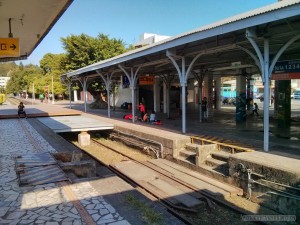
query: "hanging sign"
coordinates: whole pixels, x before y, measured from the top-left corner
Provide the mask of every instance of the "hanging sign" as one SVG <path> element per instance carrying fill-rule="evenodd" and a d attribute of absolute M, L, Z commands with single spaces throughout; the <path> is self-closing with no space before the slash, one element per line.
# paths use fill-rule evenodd
<path fill-rule="evenodd" d="M 151 85 L 155 84 L 154 76 L 143 76 L 139 77 L 139 85 Z"/>
<path fill-rule="evenodd" d="M 17 38 L 0 38 L 0 57 L 16 57 L 20 56 L 19 39 Z"/>
<path fill-rule="evenodd" d="M 288 61 L 280 61 L 275 64 L 275 65 L 271 79 L 274 80 L 287 80 L 296 79 L 300 79 L 300 60 L 292 60 Z"/>

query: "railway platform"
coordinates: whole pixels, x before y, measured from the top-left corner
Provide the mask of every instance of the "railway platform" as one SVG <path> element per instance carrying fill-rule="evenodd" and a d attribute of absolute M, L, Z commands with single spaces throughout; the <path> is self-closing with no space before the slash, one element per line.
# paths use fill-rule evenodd
<path fill-rule="evenodd" d="M 202 136 L 208 138 L 213 137 L 222 142 L 230 140 L 249 146 L 249 141 L 253 148 L 257 151 L 268 155 L 268 162 L 272 161 L 272 155 L 277 155 L 287 157 L 294 162 L 287 170 L 295 174 L 299 174 L 299 169 L 296 162 L 300 159 L 299 152 L 299 134 L 295 128 L 292 134 L 295 139 L 286 139 L 275 136 L 271 136 L 271 149 L 267 154 L 262 151 L 262 118 L 251 118 L 253 123 L 248 123 L 242 126 L 236 124 L 229 118 L 230 112 L 225 114 L 216 112 L 214 118 L 206 123 L 202 123 L 196 122 L 198 116 L 193 114 L 188 117 L 187 124 L 188 129 L 186 134 L 181 134 L 181 122 L 180 118 L 175 118 L 171 120 L 166 119 L 160 113 L 156 116 L 163 121 L 163 125 L 155 125 L 144 123 L 139 121 L 134 124 L 129 121 L 123 119 L 123 115 L 129 111 L 121 110 L 112 111 L 112 118 L 107 118 L 107 109 L 99 110 L 87 109 L 87 113 L 84 113 L 84 107 L 82 103 L 72 104 L 72 111 L 69 107 L 69 102 L 61 102 L 56 104 L 26 105 L 26 109 L 29 111 L 28 119 L 18 119 L 0 120 L 2 124 L 2 128 L 14 133 L 16 136 L 4 136 L 1 142 L 9 146 L 1 155 L 1 173 L 5 179 L 1 180 L 1 194 L 5 197 L 5 201 L 0 204 L 0 218 L 5 222 L 10 223 L 17 222 L 11 219 L 16 215 L 8 216 L 16 210 L 18 211 L 17 217 L 19 221 L 30 218 L 34 220 L 43 220 L 43 222 L 53 222 L 49 217 L 40 217 L 40 212 L 54 214 L 63 214 L 64 216 L 57 218 L 57 224 L 85 224 L 84 217 L 79 213 L 80 209 L 75 207 L 79 199 L 81 207 L 92 210 L 93 211 L 86 210 L 87 220 L 95 218 L 101 224 L 100 220 L 103 218 L 99 210 L 95 210 L 95 202 L 102 200 L 100 199 L 94 199 L 95 195 L 101 198 L 101 193 L 105 195 L 104 199 L 110 199 L 114 204 L 113 206 L 106 202 L 102 204 L 113 208 L 112 212 L 117 212 L 117 216 L 108 209 L 103 211 L 110 212 L 104 218 L 109 218 L 108 224 L 128 224 L 138 224 L 133 217 L 134 211 L 127 213 L 127 208 L 122 205 L 119 198 L 125 193 L 130 193 L 135 191 L 125 184 L 119 184 L 120 180 L 116 179 L 107 183 L 103 180 L 82 182 L 72 185 L 37 185 L 37 187 L 32 186 L 28 188 L 18 187 L 17 182 L 17 178 L 14 172 L 13 164 L 14 166 L 13 156 L 24 153 L 24 148 L 20 150 L 14 146 L 23 145 L 28 151 L 35 151 L 34 139 L 39 140 L 41 139 L 45 141 L 45 147 L 39 147 L 46 152 L 64 151 L 77 152 L 73 148 L 67 145 L 54 134 L 49 127 L 43 126 L 36 120 L 30 118 L 30 108 L 37 108 L 42 107 L 44 115 L 35 115 L 31 117 L 43 117 L 51 110 L 67 113 L 70 109 L 70 116 L 82 115 L 108 123 L 113 124 L 115 128 L 125 131 L 131 131 L 132 134 L 143 133 L 147 137 L 157 137 L 169 140 L 170 143 L 163 143 L 166 146 L 170 145 L 170 149 L 166 148 L 165 151 L 171 151 L 172 146 L 178 148 L 185 143 L 190 141 L 190 136 Z M 33 205 L 33 211 L 38 217 L 30 217 L 32 210 L 26 211 L 20 209 L 23 199 L 30 201 L 23 196 L 28 192 L 36 193 L 30 196 L 37 200 Z M 34 131 L 28 132 L 37 135 L 32 138 L 18 136 L 20 129 L 19 124 L 24 124 Z M 0 112 L 2 116 L 16 113 L 15 106 L 3 106 L 4 110 Z M 66 217 L 64 212 L 70 213 L 70 210 L 77 213 L 72 221 L 64 220 Z M 55 199 L 52 205 L 52 199 L 46 197 L 60 193 L 64 193 L 62 199 Z M 112 188 L 109 193 L 103 191 L 100 187 L 116 185 L 116 189 Z M 181 224 L 182 222 L 171 216 L 172 224 Z M 46 206 L 42 205 L 40 207 L 38 202 L 45 202 L 51 202 Z M 87 186 L 93 190 L 91 193 L 84 192 Z M 73 209 L 69 204 L 61 206 L 66 203 L 74 202 Z M 275 163 L 278 170 L 281 169 L 280 163 Z M 38 196 L 39 191 L 46 191 L 45 197 L 42 193 Z M 19 140 L 29 141 L 29 143 L 19 143 Z M 47 193 L 49 190 L 53 190 L 56 193 Z M 64 206 L 69 208 L 62 213 Z M 276 162 L 280 162 L 280 158 L 276 158 Z M 89 200 L 81 202 L 81 198 Z M 71 191 L 70 197 L 66 192 Z M 10 128 L 5 128 L 6 123 Z M 4 130 L 0 133 L 8 133 Z M 72 200 L 72 196 L 78 196 Z M 259 164 L 265 163 L 260 160 Z M 106 174 L 103 178 L 110 176 Z M 16 205 L 12 210 L 11 206 Z M 14 125 L 9 125 L 12 121 Z M 250 159 L 255 160 L 255 156 Z M 76 113 L 71 112 L 75 109 Z M 12 142 L 6 143 L 7 140 Z M 296 165 L 293 169 L 292 165 Z M 122 187 L 120 191 L 119 186 Z"/>

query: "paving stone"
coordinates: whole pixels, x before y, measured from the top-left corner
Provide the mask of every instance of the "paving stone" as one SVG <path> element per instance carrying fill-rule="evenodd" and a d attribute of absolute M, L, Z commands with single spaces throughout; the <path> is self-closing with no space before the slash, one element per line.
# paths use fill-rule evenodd
<path fill-rule="evenodd" d="M 105 220 L 101 220 L 97 221 L 97 224 L 106 224 L 111 223 L 116 221 L 112 219 L 107 219 Z"/>
<path fill-rule="evenodd" d="M 2 217 L 8 212 L 9 208 L 10 207 L 0 207 L 0 217 Z"/>
<path fill-rule="evenodd" d="M 79 215 L 76 215 L 71 213 L 66 213 L 65 215 L 69 217 L 76 218 L 78 219 L 81 218 Z"/>
<path fill-rule="evenodd" d="M 57 207 L 57 205 L 54 205 L 47 208 L 49 211 L 56 211 Z"/>
<path fill-rule="evenodd" d="M 106 208 L 103 206 L 105 205 L 100 204 L 97 204 L 95 208 L 97 210 Z"/>
<path fill-rule="evenodd" d="M 87 205 L 86 208 L 87 209 L 94 209 L 95 208 L 95 204 L 89 204 L 91 205 Z"/>
<path fill-rule="evenodd" d="M 19 224 L 32 224 L 34 220 L 20 220 Z"/>
<path fill-rule="evenodd" d="M 52 216 L 53 218 L 57 218 L 61 219 L 67 217 L 65 215 L 53 214 Z"/>
<path fill-rule="evenodd" d="M 100 215 L 105 215 L 109 213 L 110 212 L 106 209 L 100 209 L 99 211 Z"/>
<path fill-rule="evenodd" d="M 44 225 L 59 225 L 59 223 L 57 222 L 46 222 L 46 224 Z"/>
<path fill-rule="evenodd" d="M 72 213 L 76 215 L 78 215 L 78 212 L 74 206 L 70 211 Z"/>
<path fill-rule="evenodd" d="M 13 219 L 17 219 L 21 217 L 26 213 L 22 211 L 17 211 L 15 212 L 10 213 L 7 217 L 8 220 Z"/>
<path fill-rule="evenodd" d="M 98 221 L 100 217 L 101 218 L 102 217 L 98 214 L 94 214 L 93 216 L 92 214 L 92 219 L 93 217 L 94 221 Z"/>
<path fill-rule="evenodd" d="M 106 215 L 102 217 L 101 216 L 101 220 L 112 219 L 113 219 L 113 218 L 112 214 L 107 214 L 109 215 Z"/>
<path fill-rule="evenodd" d="M 99 212 L 96 210 L 87 210 L 87 211 L 90 215 L 94 214 Z"/>
<path fill-rule="evenodd" d="M 115 208 L 110 205 L 106 205 L 106 207 L 109 211 L 111 213 L 115 213 L 116 212 Z"/>
<path fill-rule="evenodd" d="M 130 223 L 128 221 L 124 220 L 120 221 L 114 222 L 113 223 L 109 223 L 109 225 L 130 225 Z"/>
<path fill-rule="evenodd" d="M 83 224 L 81 220 L 77 220 L 73 222 L 73 225 L 82 225 Z"/>
<path fill-rule="evenodd" d="M 71 222 L 62 222 L 61 225 L 73 225 L 73 223 Z"/>

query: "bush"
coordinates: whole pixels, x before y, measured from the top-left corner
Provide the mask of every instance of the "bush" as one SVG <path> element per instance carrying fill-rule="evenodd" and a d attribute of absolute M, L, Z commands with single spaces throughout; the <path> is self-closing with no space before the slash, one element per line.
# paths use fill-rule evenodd
<path fill-rule="evenodd" d="M 6 101 L 5 94 L 0 94 L 0 104 L 2 104 Z"/>

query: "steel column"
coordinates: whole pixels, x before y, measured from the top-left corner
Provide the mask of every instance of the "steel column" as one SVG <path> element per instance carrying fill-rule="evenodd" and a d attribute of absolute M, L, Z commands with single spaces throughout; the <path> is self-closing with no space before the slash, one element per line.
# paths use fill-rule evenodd
<path fill-rule="evenodd" d="M 270 81 L 269 74 L 269 41 L 268 39 L 264 39 L 264 68 L 263 66 L 265 76 L 264 89 L 264 151 L 268 151 L 269 149 L 269 96 Z"/>

